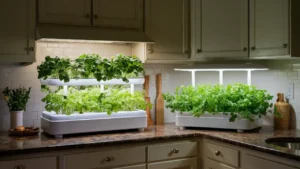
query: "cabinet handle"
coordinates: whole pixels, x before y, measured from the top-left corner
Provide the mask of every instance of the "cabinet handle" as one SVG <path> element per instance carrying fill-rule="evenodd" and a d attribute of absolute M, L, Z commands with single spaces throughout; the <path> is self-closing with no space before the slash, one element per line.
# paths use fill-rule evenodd
<path fill-rule="evenodd" d="M 257 50 L 256 49 L 256 47 L 251 47 L 251 51 Z"/>
<path fill-rule="evenodd" d="M 92 17 L 96 20 L 99 18 L 97 17 L 99 16 L 95 15 Z"/>
<path fill-rule="evenodd" d="M 114 158 L 109 156 L 105 158 L 106 163 L 107 162 L 111 162 L 113 159 Z"/>
<path fill-rule="evenodd" d="M 289 46 L 287 44 L 283 44 L 283 48 L 287 48 Z"/>
<path fill-rule="evenodd" d="M 172 152 L 176 154 L 180 152 L 179 151 L 178 149 L 173 149 Z"/>
<path fill-rule="evenodd" d="M 189 54 L 189 52 L 190 51 L 186 50 L 185 49 L 184 54 Z"/>
<path fill-rule="evenodd" d="M 34 51 L 34 47 L 30 47 L 29 50 L 29 51 L 33 52 Z"/>
<path fill-rule="evenodd" d="M 153 53 L 152 49 L 148 49 L 147 53 L 149 54 Z"/>
<path fill-rule="evenodd" d="M 218 156 L 222 153 L 220 151 L 216 151 L 215 154 L 215 156 Z"/>
<path fill-rule="evenodd" d="M 23 165 L 19 165 L 15 167 L 13 168 L 15 169 L 26 169 Z"/>
<path fill-rule="evenodd" d="M 90 15 L 88 14 L 87 13 L 84 17 L 88 19 L 90 18 Z"/>
<path fill-rule="evenodd" d="M 246 46 L 244 49 L 243 47 L 243 51 L 246 52 L 247 50 Z"/>
<path fill-rule="evenodd" d="M 203 51 L 201 49 L 196 49 L 198 50 L 195 52 L 200 53 Z"/>

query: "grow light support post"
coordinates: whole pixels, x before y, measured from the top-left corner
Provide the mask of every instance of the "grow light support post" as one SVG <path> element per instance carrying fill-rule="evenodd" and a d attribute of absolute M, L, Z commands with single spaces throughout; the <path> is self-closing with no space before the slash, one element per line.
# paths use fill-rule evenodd
<path fill-rule="evenodd" d="M 251 75 L 252 71 L 251 70 L 247 70 L 247 84 L 250 86 L 252 82 L 251 79 L 252 73 Z"/>
<path fill-rule="evenodd" d="M 191 73 L 192 82 L 192 86 L 195 87 L 196 86 L 195 73 L 197 71 L 192 70 Z"/>

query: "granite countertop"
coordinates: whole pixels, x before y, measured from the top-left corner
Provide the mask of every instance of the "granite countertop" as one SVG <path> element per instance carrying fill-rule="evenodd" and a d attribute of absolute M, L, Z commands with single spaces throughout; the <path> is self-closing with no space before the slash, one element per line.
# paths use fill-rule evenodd
<path fill-rule="evenodd" d="M 120 132 L 103 133 L 83 135 L 69 136 L 59 139 L 52 138 L 41 132 L 39 136 L 27 137 L 9 137 L 7 132 L 0 133 L 0 156 L 4 156 L 17 154 L 39 152 L 59 150 L 65 150 L 71 148 L 78 148 L 117 144 L 124 143 L 132 143 L 162 140 L 173 139 L 180 139 L 198 137 L 210 138 L 213 139 L 234 145 L 272 154 L 294 160 L 300 161 L 300 150 L 297 151 L 281 147 L 276 147 L 265 143 L 265 139 L 273 137 L 300 137 L 300 130 L 276 131 L 268 127 L 264 127 L 260 130 L 243 133 L 239 133 L 231 131 L 204 130 L 198 129 L 179 130 L 174 124 L 167 124 L 163 126 L 152 126 L 146 129 L 145 132 L 132 131 Z"/>

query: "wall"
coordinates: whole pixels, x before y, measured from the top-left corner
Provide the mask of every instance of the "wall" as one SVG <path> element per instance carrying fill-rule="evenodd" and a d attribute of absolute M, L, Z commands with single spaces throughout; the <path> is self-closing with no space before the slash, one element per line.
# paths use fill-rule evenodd
<path fill-rule="evenodd" d="M 112 56 L 118 53 L 122 53 L 126 55 L 131 55 L 132 51 L 131 45 L 125 44 L 99 44 L 93 43 L 89 44 L 79 43 L 56 43 L 38 42 L 36 46 L 36 56 L 37 62 L 27 66 L 22 66 L 10 64 L 0 64 L 0 91 L 2 91 L 6 86 L 14 88 L 21 86 L 28 87 L 32 87 L 31 98 L 28 104 L 24 117 L 24 126 L 40 126 L 40 122 L 39 118 L 44 108 L 44 103 L 40 102 L 44 95 L 40 90 L 40 84 L 37 78 L 37 72 L 36 68 L 44 59 L 47 55 L 51 56 L 70 57 L 71 59 L 85 53 L 97 53 L 104 57 Z M 262 89 L 266 89 L 275 97 L 277 92 L 286 92 L 288 82 L 292 82 L 295 83 L 295 99 L 290 101 L 294 107 L 298 121 L 297 126 L 300 130 L 300 105 L 295 103 L 300 102 L 300 62 L 296 63 L 285 61 L 284 63 L 280 61 L 276 62 L 275 61 L 267 64 L 273 69 L 269 71 L 264 71 L 254 72 L 252 77 L 254 86 L 255 85 Z M 186 72 L 175 72 L 174 69 L 177 65 L 146 65 L 145 68 L 151 79 L 150 84 L 150 95 L 153 104 L 155 100 L 155 74 L 162 73 L 163 83 L 163 92 L 173 92 L 177 86 L 190 84 L 190 74 Z M 9 127 L 9 111 L 2 97 L 0 97 L 0 130 L 7 130 Z M 198 83 L 205 84 L 213 84 L 218 83 L 218 74 L 215 72 L 201 72 L 196 74 L 196 79 Z M 224 75 L 224 84 L 235 83 L 235 82 L 246 83 L 246 74 L 243 72 L 226 72 Z M 165 113 L 165 123 L 174 122 L 174 114 L 170 113 L 166 108 Z M 273 115 L 269 114 L 265 119 L 263 123 L 272 125 L 273 119 Z M 154 106 L 152 112 L 152 118 L 154 118 Z M 276 98 L 272 100 L 275 102 Z"/>

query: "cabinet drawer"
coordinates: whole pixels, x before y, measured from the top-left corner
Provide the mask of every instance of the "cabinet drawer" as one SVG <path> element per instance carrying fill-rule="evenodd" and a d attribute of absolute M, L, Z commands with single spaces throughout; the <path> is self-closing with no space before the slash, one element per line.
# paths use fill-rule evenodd
<path fill-rule="evenodd" d="M 146 159 L 146 154 L 145 147 L 135 147 L 137 148 L 132 148 L 117 150 L 108 151 L 96 152 L 88 153 L 76 154 L 66 155 L 65 158 L 65 169 L 89 169 L 94 168 L 109 167 L 123 165 L 133 164 L 144 163 Z"/>
<path fill-rule="evenodd" d="M 56 157 L 48 157 L 46 158 L 25 159 L 23 160 L 5 161 L 0 161 L 0 169 L 13 169 L 17 168 L 28 169 L 55 169 L 57 168 L 57 164 Z"/>
<path fill-rule="evenodd" d="M 245 156 L 243 156 L 243 162 L 242 164 L 243 168 L 248 169 L 296 169 L 296 168 L 282 164 L 272 161 L 271 161 L 257 157 L 251 155 L 245 154 Z"/>
<path fill-rule="evenodd" d="M 217 145 L 207 142 L 206 143 L 204 146 L 204 153 L 205 157 L 207 157 L 223 163 L 231 165 L 235 167 L 238 167 L 239 165 L 239 153 L 237 150 L 226 147 L 220 146 L 221 145 Z"/>
<path fill-rule="evenodd" d="M 172 159 L 177 158 L 189 157 L 196 156 L 197 154 L 197 143 L 195 142 L 186 142 L 182 143 L 178 143 L 168 144 L 153 146 L 149 146 L 148 149 L 148 160 L 149 162 L 156 161 Z"/>
<path fill-rule="evenodd" d="M 234 168 L 231 167 L 216 161 L 208 159 L 209 158 L 205 158 L 204 161 L 204 169 L 236 169 Z"/>
<path fill-rule="evenodd" d="M 197 169 L 197 158 L 186 158 L 188 159 L 184 159 L 172 160 L 167 161 L 152 163 L 148 164 L 148 169 Z"/>

